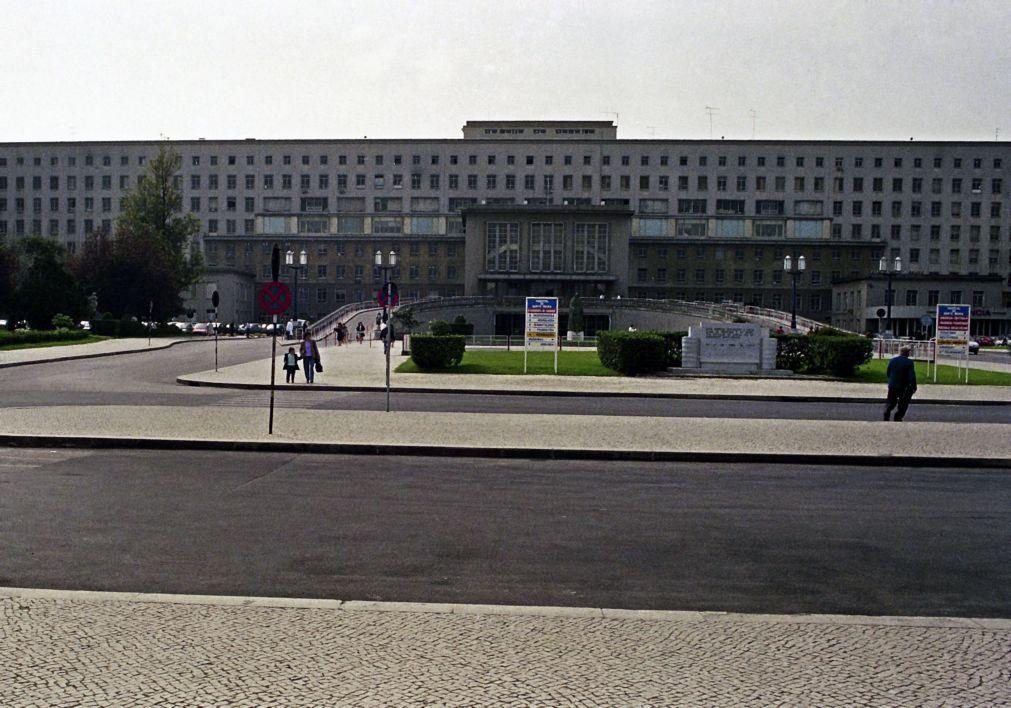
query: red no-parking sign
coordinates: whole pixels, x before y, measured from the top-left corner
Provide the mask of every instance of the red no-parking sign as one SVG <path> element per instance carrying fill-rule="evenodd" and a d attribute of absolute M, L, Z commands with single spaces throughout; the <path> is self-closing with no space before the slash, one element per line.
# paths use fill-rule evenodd
<path fill-rule="evenodd" d="M 265 314 L 272 315 L 277 315 L 283 313 L 291 305 L 292 295 L 290 288 L 284 283 L 277 281 L 273 281 L 263 285 L 257 293 L 257 301 L 261 309 Z"/>

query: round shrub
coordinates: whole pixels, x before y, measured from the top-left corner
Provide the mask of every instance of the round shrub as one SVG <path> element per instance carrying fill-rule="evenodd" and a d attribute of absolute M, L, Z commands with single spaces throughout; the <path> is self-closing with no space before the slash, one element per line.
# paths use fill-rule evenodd
<path fill-rule="evenodd" d="M 440 336 L 429 334 L 419 334 L 411 336 L 411 358 L 420 369 L 444 369 L 459 365 L 462 360 L 465 350 L 465 337 L 461 335 L 452 335 Z"/>
<path fill-rule="evenodd" d="M 598 333 L 597 351 L 599 359 L 604 366 L 625 375 L 633 376 L 660 371 L 666 369 L 665 338 L 655 332 L 626 332 L 604 331 Z"/>

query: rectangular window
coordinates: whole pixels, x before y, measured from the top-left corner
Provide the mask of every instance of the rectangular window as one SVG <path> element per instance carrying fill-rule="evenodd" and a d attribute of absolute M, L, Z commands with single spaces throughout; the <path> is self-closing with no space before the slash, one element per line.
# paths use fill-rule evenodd
<path fill-rule="evenodd" d="M 678 214 L 705 214 L 706 212 L 707 200 L 703 199 L 678 199 Z"/>
<path fill-rule="evenodd" d="M 342 216 L 338 218 L 338 234 L 360 234 L 364 233 L 364 219 L 360 216 Z"/>
<path fill-rule="evenodd" d="M 785 232 L 785 223 L 781 221 L 766 221 L 756 220 L 753 225 L 754 231 L 754 237 L 760 238 L 782 239 Z"/>
<path fill-rule="evenodd" d="M 575 224 L 573 271 L 587 273 L 600 273 L 607 272 L 608 267 L 609 235 L 609 226 L 605 223 L 579 223 Z"/>
<path fill-rule="evenodd" d="M 661 237 L 665 235 L 665 226 L 668 220 L 661 218 L 640 218 L 638 221 L 639 228 L 638 232 L 640 236 L 649 237 Z"/>
<path fill-rule="evenodd" d="M 437 231 L 437 225 L 438 221 L 436 217 L 424 217 L 416 216 L 411 218 L 411 233 L 416 234 L 435 234 Z"/>
<path fill-rule="evenodd" d="M 679 219 L 676 223 L 676 234 L 678 237 L 693 238 L 704 238 L 707 234 L 707 222 L 704 220 L 685 220 Z"/>
<path fill-rule="evenodd" d="M 741 219 L 722 219 L 716 220 L 715 227 L 717 237 L 732 238 L 743 238 L 745 235 L 745 220 Z"/>
<path fill-rule="evenodd" d="M 488 222 L 486 226 L 486 271 L 491 272 L 519 272 L 519 223 L 510 223 Z"/>
<path fill-rule="evenodd" d="M 718 199 L 716 202 L 716 214 L 721 215 L 744 215 L 745 211 L 745 200 L 741 199 Z"/>
<path fill-rule="evenodd" d="M 398 234 L 403 232 L 403 219 L 400 217 L 376 217 L 372 219 L 372 234 Z"/>
<path fill-rule="evenodd" d="M 531 223 L 530 228 L 530 272 L 563 272 L 564 235 L 564 224 L 558 223 Z"/>

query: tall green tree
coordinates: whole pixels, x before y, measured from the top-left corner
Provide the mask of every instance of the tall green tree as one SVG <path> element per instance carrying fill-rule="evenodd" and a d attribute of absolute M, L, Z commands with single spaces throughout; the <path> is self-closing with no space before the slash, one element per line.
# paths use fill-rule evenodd
<path fill-rule="evenodd" d="M 66 251 L 62 245 L 45 238 L 34 236 L 20 241 L 18 284 L 13 297 L 13 318 L 17 320 L 24 319 L 35 329 L 49 329 L 56 314 L 70 315 L 75 321 L 85 316 L 87 311 L 87 300 L 77 280 L 68 268 Z"/>
<path fill-rule="evenodd" d="M 89 236 L 74 264 L 74 268 L 86 293 L 96 293 L 98 311 L 111 314 L 118 319 L 131 316 L 146 320 L 150 307 L 155 320 L 163 322 L 182 311 L 183 303 L 172 266 L 163 250 L 149 237 L 122 231 L 115 239 L 99 232 Z"/>
<path fill-rule="evenodd" d="M 15 322 L 13 315 L 14 300 L 17 284 L 16 277 L 18 269 L 18 261 L 15 251 L 5 244 L 0 244 L 0 317 L 8 319 L 8 326 L 13 328 Z"/>
<path fill-rule="evenodd" d="M 146 171 L 135 188 L 124 197 L 123 212 L 116 223 L 115 238 L 98 233 L 87 241 L 75 269 L 86 291 L 97 293 L 100 310 L 118 316 L 148 317 L 149 303 L 153 303 L 155 319 L 165 320 L 181 312 L 183 302 L 179 294 L 198 280 L 203 269 L 199 252 L 191 249 L 192 239 L 200 231 L 200 222 L 193 214 L 184 213 L 180 174 L 182 165 L 181 155 L 164 145 L 157 155 L 150 160 Z"/>

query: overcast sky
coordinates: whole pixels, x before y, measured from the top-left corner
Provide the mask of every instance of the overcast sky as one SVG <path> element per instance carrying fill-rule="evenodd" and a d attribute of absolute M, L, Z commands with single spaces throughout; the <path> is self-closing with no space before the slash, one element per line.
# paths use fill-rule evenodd
<path fill-rule="evenodd" d="M 716 0 L 712 2 L 613 0 L 468 0 L 347 2 L 230 0 L 0 0 L 0 141 L 225 138 L 457 138 L 466 119 L 617 119 L 620 138 L 709 138 L 712 106 L 712 133 L 716 138 L 962 139 L 1011 140 L 1011 1 Z"/>

